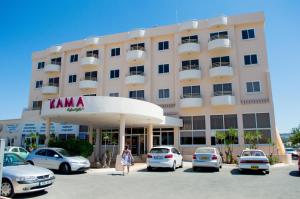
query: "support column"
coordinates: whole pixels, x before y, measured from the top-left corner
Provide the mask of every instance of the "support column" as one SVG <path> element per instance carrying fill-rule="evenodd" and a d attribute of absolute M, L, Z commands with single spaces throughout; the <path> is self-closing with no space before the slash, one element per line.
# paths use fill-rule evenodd
<path fill-rule="evenodd" d="M 124 151 L 125 143 L 125 116 L 123 115 L 121 115 L 120 118 L 119 136 L 119 154 L 122 154 L 123 149 Z"/>
<path fill-rule="evenodd" d="M 97 128 L 96 131 L 96 144 L 95 151 L 96 161 L 98 162 L 99 161 L 99 157 L 100 143 L 100 129 Z"/>
<path fill-rule="evenodd" d="M 89 143 L 92 144 L 93 144 L 93 127 L 91 124 L 88 129 L 89 133 L 88 131 L 89 137 Z"/>
<path fill-rule="evenodd" d="M 179 135 L 180 137 L 179 132 L 179 127 L 174 127 L 174 147 L 176 147 L 178 149 L 180 145 L 179 142 Z"/>
<path fill-rule="evenodd" d="M 237 116 L 238 124 L 238 140 L 240 147 L 241 145 L 243 149 L 244 147 L 244 143 L 245 145 L 244 141 L 244 137 L 243 124 L 242 114 L 238 114 Z"/>
<path fill-rule="evenodd" d="M 50 134 L 51 122 L 50 118 L 46 118 L 46 122 L 45 137 L 45 146 L 48 147 L 49 142 L 50 138 Z"/>
<path fill-rule="evenodd" d="M 205 115 L 205 123 L 206 129 L 205 133 L 206 139 L 206 144 L 207 146 L 211 146 L 211 135 L 212 137 L 211 128 L 210 121 L 210 117 L 209 115 Z"/>
<path fill-rule="evenodd" d="M 147 150 L 148 154 L 149 152 L 153 146 L 153 125 L 151 124 L 149 124 L 147 132 Z"/>

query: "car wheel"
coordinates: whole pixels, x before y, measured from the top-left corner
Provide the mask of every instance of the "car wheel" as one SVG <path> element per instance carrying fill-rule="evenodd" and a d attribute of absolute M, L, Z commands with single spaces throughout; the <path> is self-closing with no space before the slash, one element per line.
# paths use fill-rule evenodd
<path fill-rule="evenodd" d="M 271 172 L 268 170 L 266 170 L 265 173 L 268 174 Z"/>
<path fill-rule="evenodd" d="M 183 168 L 183 161 L 182 159 L 181 164 L 179 167 L 179 168 Z"/>
<path fill-rule="evenodd" d="M 218 166 L 215 170 L 217 171 L 215 172 L 219 172 L 220 170 L 220 168 Z"/>
<path fill-rule="evenodd" d="M 71 170 L 69 164 L 65 163 L 62 163 L 59 168 L 60 172 L 64 173 L 65 174 L 69 174 Z"/>
<path fill-rule="evenodd" d="M 14 190 L 12 185 L 9 180 L 4 180 L 2 181 L 1 190 L 1 196 L 8 197 L 13 197 L 14 194 Z"/>
<path fill-rule="evenodd" d="M 28 164 L 34 165 L 35 164 L 31 161 L 27 161 Z"/>
<path fill-rule="evenodd" d="M 222 164 L 221 163 L 219 168 L 221 169 L 222 168 Z"/>
<path fill-rule="evenodd" d="M 176 162 L 174 161 L 173 165 L 171 169 L 173 170 L 171 171 L 175 171 L 176 169 Z"/>
<path fill-rule="evenodd" d="M 147 169 L 147 171 L 152 171 L 152 167 L 150 166 L 148 166 Z"/>

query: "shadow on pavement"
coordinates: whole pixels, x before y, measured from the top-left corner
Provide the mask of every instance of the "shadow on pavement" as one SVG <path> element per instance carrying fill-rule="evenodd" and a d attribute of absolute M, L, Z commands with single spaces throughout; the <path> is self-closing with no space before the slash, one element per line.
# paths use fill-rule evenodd
<path fill-rule="evenodd" d="M 172 169 L 168 168 L 152 168 L 152 171 L 148 171 L 147 169 L 142 169 L 135 171 L 138 172 L 174 172 L 170 170 Z"/>
<path fill-rule="evenodd" d="M 265 172 L 261 171 L 253 170 L 241 171 L 238 169 L 232 169 L 231 172 L 232 175 L 259 175 L 263 176 L 266 175 Z"/>
<path fill-rule="evenodd" d="M 85 171 L 81 172 L 83 171 L 72 172 L 68 174 L 61 173 L 61 172 L 56 170 L 52 170 L 55 175 L 79 175 L 86 174 L 86 172 Z"/>
<path fill-rule="evenodd" d="M 40 196 L 42 196 L 48 193 L 48 192 L 44 190 L 42 191 L 35 192 L 31 193 L 17 194 L 12 198 L 17 198 L 21 199 L 28 198 L 34 198 Z"/>
<path fill-rule="evenodd" d="M 197 168 L 195 171 L 191 168 L 187 168 L 189 169 L 184 170 L 184 172 L 193 173 L 213 173 L 218 172 L 213 168 Z"/>
<path fill-rule="evenodd" d="M 292 171 L 288 174 L 291 176 L 296 177 L 300 177 L 300 172 L 298 171 Z"/>

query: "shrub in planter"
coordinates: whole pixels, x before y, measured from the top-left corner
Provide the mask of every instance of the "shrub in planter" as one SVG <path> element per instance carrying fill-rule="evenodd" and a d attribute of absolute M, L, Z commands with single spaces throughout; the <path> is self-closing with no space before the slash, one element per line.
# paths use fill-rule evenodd
<path fill-rule="evenodd" d="M 93 150 L 93 145 L 88 142 L 89 141 L 84 140 L 74 139 L 70 139 L 65 141 L 56 139 L 55 140 L 51 139 L 53 140 L 50 140 L 48 146 L 50 147 L 54 147 L 63 148 L 68 151 L 71 155 L 79 155 L 84 157 L 88 157 L 92 154 Z"/>

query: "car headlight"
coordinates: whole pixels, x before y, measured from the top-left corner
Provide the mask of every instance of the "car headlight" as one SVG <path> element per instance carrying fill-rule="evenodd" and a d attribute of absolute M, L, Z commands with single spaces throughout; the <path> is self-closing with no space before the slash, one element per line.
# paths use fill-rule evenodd
<path fill-rule="evenodd" d="M 37 179 L 37 177 L 35 176 L 27 176 L 23 177 L 18 177 L 17 176 L 16 181 L 20 182 L 21 181 L 36 181 Z"/>

